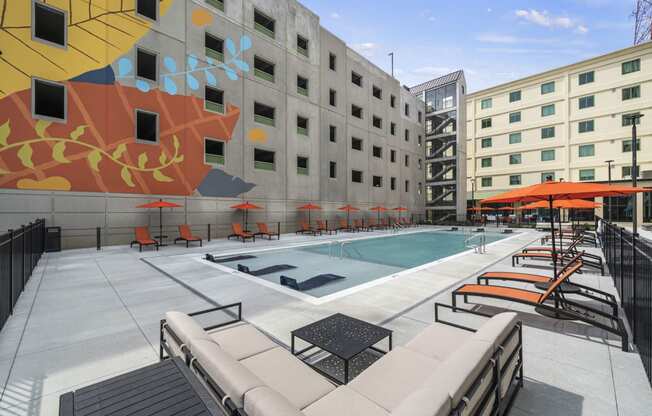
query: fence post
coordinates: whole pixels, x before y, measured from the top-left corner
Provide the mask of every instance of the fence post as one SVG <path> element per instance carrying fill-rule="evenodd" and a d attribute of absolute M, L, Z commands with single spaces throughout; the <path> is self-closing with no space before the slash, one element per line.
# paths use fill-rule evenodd
<path fill-rule="evenodd" d="M 638 306 L 637 295 L 637 267 L 636 269 L 637 261 L 637 257 L 636 242 L 637 234 L 632 233 L 632 287 L 634 306 L 632 309 L 632 323 L 633 321 L 632 330 L 632 335 L 633 343 L 636 344 L 638 336 L 637 338 L 638 333 L 637 328 L 637 310 Z"/>
<path fill-rule="evenodd" d="M 96 227 L 96 250 L 99 251 L 101 250 L 101 227 Z"/>
<path fill-rule="evenodd" d="M 211 223 L 207 224 L 207 234 L 208 232 L 207 241 L 210 242 L 211 240 L 211 224 L 209 224 Z"/>
<path fill-rule="evenodd" d="M 13 314 L 13 307 L 14 309 L 13 300 L 13 260 L 14 238 L 14 232 L 13 228 L 8 230 L 9 238 L 9 289 L 8 294 L 9 311 L 10 315 Z"/>
<path fill-rule="evenodd" d="M 620 260 L 621 258 L 620 264 L 619 273 L 620 287 L 620 291 L 621 299 L 623 302 L 627 301 L 624 299 L 624 281 L 623 277 L 624 267 L 624 260 L 623 256 L 624 252 L 624 228 L 620 228 Z"/>

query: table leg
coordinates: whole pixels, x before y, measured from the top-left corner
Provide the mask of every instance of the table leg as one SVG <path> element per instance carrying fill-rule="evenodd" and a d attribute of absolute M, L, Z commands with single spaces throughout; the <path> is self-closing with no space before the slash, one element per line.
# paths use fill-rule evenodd
<path fill-rule="evenodd" d="M 389 351 L 393 350 L 392 349 L 393 342 L 392 341 L 392 335 L 390 332 L 389 339 Z"/>
<path fill-rule="evenodd" d="M 344 360 L 344 384 L 348 384 L 349 378 L 349 362 L 348 360 Z"/>
<path fill-rule="evenodd" d="M 292 355 L 295 355 L 295 338 L 293 333 L 291 336 L 291 349 Z"/>

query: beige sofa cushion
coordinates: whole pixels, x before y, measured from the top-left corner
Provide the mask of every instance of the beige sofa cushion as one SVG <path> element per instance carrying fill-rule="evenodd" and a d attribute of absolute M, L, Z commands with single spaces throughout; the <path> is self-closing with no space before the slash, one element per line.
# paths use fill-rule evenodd
<path fill-rule="evenodd" d="M 250 324 L 239 322 L 241 323 L 218 329 L 209 333 L 210 337 L 217 342 L 224 351 L 228 352 L 231 356 L 237 360 L 241 360 L 279 346 Z"/>
<path fill-rule="evenodd" d="M 347 386 L 340 386 L 335 390 L 306 408 L 302 411 L 307 416 L 389 416 L 388 412 L 373 402 Z"/>
<path fill-rule="evenodd" d="M 209 336 L 199 324 L 190 316 L 184 313 L 173 311 L 165 313 L 165 319 L 168 326 L 179 338 L 183 344 L 190 348 L 191 346 L 191 340 L 211 340 Z M 172 339 L 170 342 L 174 342 Z"/>
<path fill-rule="evenodd" d="M 517 323 L 517 314 L 513 312 L 504 312 L 494 316 L 482 325 L 473 335 L 473 339 L 491 342 L 495 348 L 501 343 L 502 343 Z"/>
<path fill-rule="evenodd" d="M 473 335 L 473 332 L 464 330 L 440 323 L 435 323 L 422 330 L 418 335 L 405 345 L 405 347 L 412 350 L 432 358 L 435 358 L 442 361 Z"/>
<path fill-rule="evenodd" d="M 335 389 L 333 385 L 320 375 L 286 350 L 280 347 L 271 349 L 243 360 L 240 362 L 260 378 L 266 385 L 275 390 L 289 400 L 294 407 L 302 409 L 316 401 Z"/>
<path fill-rule="evenodd" d="M 234 359 L 220 348 L 216 343 L 210 340 L 197 340 L 192 342 L 191 352 L 208 374 L 223 391 L 227 394 L 239 409 L 243 407 L 245 394 L 254 388 L 264 386 L 264 382 L 240 363 Z"/>
<path fill-rule="evenodd" d="M 352 389 L 373 401 L 389 412 L 398 406 L 405 397 L 420 387 L 438 367 L 441 362 L 400 346 L 395 348 L 356 377 L 348 386 Z"/>
<path fill-rule="evenodd" d="M 275 391 L 268 387 L 258 387 L 246 393 L 244 403 L 244 409 L 248 416 L 304 416 L 304 414 L 293 406 L 287 399 Z"/>
<path fill-rule="evenodd" d="M 392 416 L 449 416 L 451 409 L 451 399 L 446 388 L 435 389 L 431 388 L 419 388 L 404 399 L 391 413 Z"/>

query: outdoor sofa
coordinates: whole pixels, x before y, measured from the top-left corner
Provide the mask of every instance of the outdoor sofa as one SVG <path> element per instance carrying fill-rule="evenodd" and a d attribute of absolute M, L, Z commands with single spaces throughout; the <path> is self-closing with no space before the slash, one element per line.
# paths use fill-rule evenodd
<path fill-rule="evenodd" d="M 187 315 L 179 312 L 167 312 L 161 323 L 160 359 L 181 355 L 228 415 L 258 416 L 483 416 L 507 414 L 512 401 L 523 382 L 522 329 L 515 313 L 501 313 L 487 320 L 477 331 L 439 318 L 439 308 L 448 306 L 435 304 L 435 321 L 404 346 L 397 346 L 365 370 L 347 385 L 337 386 L 251 325 L 241 320 L 242 309 L 239 303 Z M 227 323 L 202 328 L 196 320 L 209 313 L 223 312 L 237 308 Z M 471 314 L 482 315 L 474 311 L 466 310 Z"/>

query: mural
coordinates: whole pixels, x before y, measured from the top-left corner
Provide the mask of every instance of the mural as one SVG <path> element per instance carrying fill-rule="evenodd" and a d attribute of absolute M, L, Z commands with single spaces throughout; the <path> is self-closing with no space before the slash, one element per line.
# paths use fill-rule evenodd
<path fill-rule="evenodd" d="M 236 197 L 256 186 L 204 163 L 204 136 L 230 141 L 240 117 L 240 108 L 227 103 L 223 114 L 205 111 L 203 99 L 191 94 L 204 89 L 202 85 L 218 86 L 218 72 L 224 73 L 225 82 L 236 81 L 250 69 L 242 54 L 252 46 L 249 36 L 242 36 L 237 43 L 228 37 L 224 42 L 225 56 L 224 63 L 207 58 L 205 62 L 190 54 L 181 65 L 171 56 L 161 56 L 160 87 L 134 77 L 133 46 L 150 30 L 150 23 L 134 15 L 134 0 L 105 0 L 96 3 L 85 0 L 54 0 L 48 3 L 68 11 L 68 49 L 54 48 L 31 40 L 30 14 L 31 2 L 21 0 L 21 6 L 6 7 L 9 0 L 0 0 L 0 41 L 2 52 L 0 56 L 0 169 L 0 187 L 18 189 L 184 195 L 198 194 L 216 197 Z M 67 118 L 65 123 L 32 119 L 30 82 L 32 76 L 63 82 L 67 88 Z M 135 109 L 155 110 L 159 115 L 159 141 L 155 143 L 135 142 Z M 198 7 L 191 16 L 192 25 L 203 26 L 213 22 L 213 15 Z M 160 0 L 160 16 L 165 15 L 174 0 Z M 261 140 L 259 131 L 252 135 Z M 107 33 L 101 39 L 96 33 Z"/>

